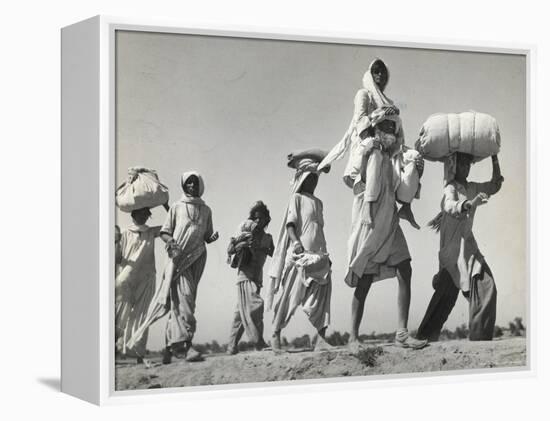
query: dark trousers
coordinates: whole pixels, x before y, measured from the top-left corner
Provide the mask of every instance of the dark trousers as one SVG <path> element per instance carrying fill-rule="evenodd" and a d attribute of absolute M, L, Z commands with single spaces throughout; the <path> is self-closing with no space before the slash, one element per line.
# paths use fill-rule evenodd
<path fill-rule="evenodd" d="M 492 273 L 488 266 L 484 264 L 482 272 L 473 276 L 470 281 L 470 291 L 464 295 L 469 301 L 469 339 L 474 341 L 487 340 L 492 340 L 493 336 L 496 316 L 497 292 Z M 459 290 L 453 282 L 449 273 L 444 268 L 434 278 L 433 284 L 435 291 L 429 304 L 424 317 L 418 329 L 417 338 L 432 341 L 438 341 L 441 330 L 456 302 Z"/>
<path fill-rule="evenodd" d="M 455 285 L 449 273 L 444 268 L 435 276 L 433 282 L 435 290 L 422 321 L 418 329 L 417 336 L 418 339 L 427 339 L 430 341 L 437 341 L 439 337 L 442 328 L 453 308 L 456 302 L 458 296 L 459 290 Z"/>

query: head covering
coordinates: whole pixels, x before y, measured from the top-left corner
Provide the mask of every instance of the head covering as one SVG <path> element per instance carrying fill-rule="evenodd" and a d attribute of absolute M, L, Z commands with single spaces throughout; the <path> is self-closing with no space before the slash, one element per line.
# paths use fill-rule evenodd
<path fill-rule="evenodd" d="M 376 63 L 380 62 L 386 67 L 387 73 L 386 87 L 389 81 L 389 71 L 384 63 L 381 59 L 377 58 L 372 61 L 364 75 L 362 80 L 363 86 L 371 95 L 377 107 L 393 105 L 393 101 L 388 98 L 374 81 L 372 74 L 372 69 Z M 355 119 L 352 119 L 348 128 L 342 139 L 334 146 L 324 159 L 320 162 L 319 169 L 322 169 L 334 162 L 343 158 L 350 145 L 352 134 L 356 127 L 356 123 Z M 399 123 L 401 128 L 401 121 L 399 116 L 390 116 L 399 118 Z"/>
<path fill-rule="evenodd" d="M 374 81 L 372 74 L 372 69 L 376 63 L 381 63 L 386 68 L 387 74 L 386 87 L 389 81 L 389 71 L 387 67 L 381 59 L 377 58 L 371 62 L 368 69 L 365 73 L 363 77 L 363 86 L 366 90 L 370 92 L 378 108 L 387 105 L 393 105 L 393 101 L 388 98 Z"/>
<path fill-rule="evenodd" d="M 187 203 L 204 203 L 202 199 L 200 198 L 203 194 L 205 189 L 204 181 L 201 175 L 196 171 L 189 171 L 183 173 L 181 177 L 181 185 L 183 192 L 183 194 L 180 200 Z M 184 188 L 185 184 L 192 175 L 196 176 L 199 182 L 199 188 L 198 197 L 194 197 L 190 196 L 186 193 Z"/>
<path fill-rule="evenodd" d="M 270 269 L 269 274 L 271 282 L 268 294 L 267 305 L 269 309 L 272 307 L 274 292 L 279 287 L 286 260 L 290 240 L 287 230 L 287 221 L 289 205 L 287 206 L 281 226 Z M 322 172 L 317 170 L 319 163 L 327 152 L 324 152 L 318 156 L 313 156 L 305 151 L 298 153 L 292 153 L 288 155 L 288 166 L 296 170 L 296 172 L 291 182 L 291 195 L 297 193 L 308 175 L 313 173 L 318 175 Z M 328 165 L 323 172 L 328 172 L 330 168 Z"/>

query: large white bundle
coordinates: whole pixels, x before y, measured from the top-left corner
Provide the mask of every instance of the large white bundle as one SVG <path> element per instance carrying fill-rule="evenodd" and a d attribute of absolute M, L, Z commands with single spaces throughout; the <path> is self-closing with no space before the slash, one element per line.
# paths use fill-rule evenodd
<path fill-rule="evenodd" d="M 446 156 L 456 152 L 468 153 L 474 156 L 474 162 L 499 153 L 501 143 L 498 125 L 495 118 L 487 114 L 470 111 L 458 114 L 435 114 L 429 117 L 423 125 L 418 139 L 415 145 L 416 149 L 428 160 L 444 160 Z"/>
<path fill-rule="evenodd" d="M 127 212 L 147 207 L 150 208 L 162 205 L 168 202 L 169 199 L 168 188 L 160 182 L 157 174 L 154 170 L 138 167 L 133 167 L 128 169 L 128 180 L 121 184 L 116 193 L 116 203 L 120 210 Z"/>

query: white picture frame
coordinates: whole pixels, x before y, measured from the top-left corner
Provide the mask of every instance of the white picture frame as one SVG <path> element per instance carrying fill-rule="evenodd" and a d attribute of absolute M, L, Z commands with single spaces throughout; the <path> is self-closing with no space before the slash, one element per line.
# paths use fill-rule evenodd
<path fill-rule="evenodd" d="M 203 27 L 163 21 L 98 16 L 62 29 L 62 370 L 61 387 L 63 392 L 99 405 L 137 402 L 141 400 L 158 401 L 249 395 L 275 390 L 278 394 L 346 388 L 376 387 L 382 381 L 386 384 L 412 384 L 441 381 L 441 376 L 431 373 L 301 381 L 149 390 L 145 391 L 114 391 L 114 337 L 113 333 L 114 303 L 114 252 L 113 244 L 115 213 L 115 108 L 115 59 L 114 38 L 117 30 L 251 38 L 380 46 L 526 55 L 527 168 L 532 167 L 531 121 L 533 98 L 532 62 L 535 52 L 534 46 L 473 43 L 464 45 L 452 40 L 434 44 L 431 40 L 379 37 L 373 35 L 303 31 L 287 32 L 270 28 L 257 32 L 256 28 L 237 27 L 228 25 Z M 528 275 L 526 288 L 527 304 L 527 364 L 526 368 L 453 373 L 444 373 L 445 379 L 463 380 L 462 374 L 470 374 L 469 380 L 504 376 L 508 378 L 532 376 L 536 369 L 532 332 L 534 308 L 534 279 Z M 530 215 L 532 200 L 532 180 L 528 177 L 527 183 Z M 527 225 L 528 245 L 534 244 L 529 215 Z M 532 252 L 528 249 L 528 271 L 531 266 Z"/>

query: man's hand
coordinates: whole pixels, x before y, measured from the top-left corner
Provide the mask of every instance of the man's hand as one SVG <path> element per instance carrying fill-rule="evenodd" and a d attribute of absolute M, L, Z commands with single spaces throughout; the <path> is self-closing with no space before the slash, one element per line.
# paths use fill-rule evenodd
<path fill-rule="evenodd" d="M 470 201 L 466 201 L 463 206 L 466 210 L 470 210 L 471 208 L 479 206 L 484 204 L 487 203 L 489 198 L 487 194 L 483 193 L 478 193 L 475 198 Z"/>
<path fill-rule="evenodd" d="M 415 167 L 418 173 L 420 178 L 422 177 L 424 171 L 425 165 L 424 157 L 420 156 L 419 157 L 415 159 Z"/>
<path fill-rule="evenodd" d="M 293 245 L 293 250 L 294 254 L 301 254 L 305 251 L 303 246 L 301 242 L 300 241 L 296 241 Z"/>
<path fill-rule="evenodd" d="M 216 241 L 219 237 L 219 234 L 216 230 L 205 242 L 209 244 Z"/>

